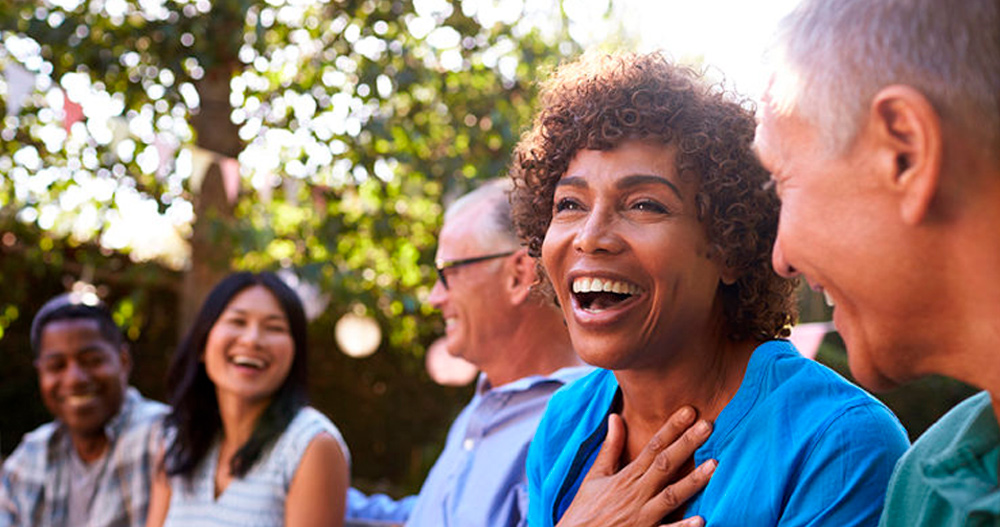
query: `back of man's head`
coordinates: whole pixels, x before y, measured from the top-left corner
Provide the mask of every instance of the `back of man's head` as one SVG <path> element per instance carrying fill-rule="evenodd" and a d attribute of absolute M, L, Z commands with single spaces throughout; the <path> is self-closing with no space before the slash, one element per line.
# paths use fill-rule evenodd
<path fill-rule="evenodd" d="M 508 178 L 491 180 L 457 199 L 447 208 L 444 217 L 445 224 L 451 221 L 471 210 L 478 211 L 474 218 L 478 222 L 477 237 L 481 245 L 490 250 L 508 248 L 515 249 L 520 245 L 511 219 L 511 208 L 509 200 L 509 194 L 513 184 Z"/>
<path fill-rule="evenodd" d="M 886 86 L 901 84 L 917 89 L 931 102 L 944 120 L 982 142 L 982 147 L 995 148 L 1000 144 L 1000 3 L 994 0 L 806 0 L 782 22 L 772 51 L 776 69 L 769 95 L 775 108 L 797 112 L 825 135 L 823 139 L 831 154 L 843 152 L 859 132 L 873 97 Z"/>
<path fill-rule="evenodd" d="M 46 326 L 53 322 L 67 320 L 93 320 L 97 323 L 101 336 L 116 349 L 120 349 L 124 342 L 123 334 L 104 304 L 99 302 L 86 303 L 80 296 L 71 293 L 67 293 L 52 298 L 40 309 L 33 319 L 30 332 L 30 339 L 32 350 L 36 357 L 39 353 L 42 335 Z"/>

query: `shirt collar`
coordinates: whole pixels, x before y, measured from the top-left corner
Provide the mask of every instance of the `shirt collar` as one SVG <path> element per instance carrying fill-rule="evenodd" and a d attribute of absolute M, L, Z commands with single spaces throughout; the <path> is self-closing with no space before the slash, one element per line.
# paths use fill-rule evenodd
<path fill-rule="evenodd" d="M 937 454 L 928 458 L 922 467 L 927 483 L 950 502 L 965 508 L 971 513 L 978 511 L 1000 515 L 1000 489 L 998 485 L 998 472 L 1000 468 L 1000 430 L 987 393 L 983 393 L 978 396 L 984 398 L 954 432 L 954 439 Z"/>
<path fill-rule="evenodd" d="M 127 420 L 127 416 L 131 413 L 132 408 L 138 403 L 140 396 L 137 390 L 133 387 L 129 386 L 126 390 L 122 405 L 118 413 L 109 420 L 105 427 L 105 433 L 110 441 L 115 441 L 124 429 Z"/>
<path fill-rule="evenodd" d="M 564 367 L 547 375 L 530 375 L 516 380 L 499 387 L 493 387 L 485 373 L 481 373 L 477 379 L 476 394 L 483 395 L 488 392 L 511 392 L 526 391 L 540 384 L 555 382 L 562 384 L 567 384 L 591 372 L 594 368 L 588 365 Z"/>

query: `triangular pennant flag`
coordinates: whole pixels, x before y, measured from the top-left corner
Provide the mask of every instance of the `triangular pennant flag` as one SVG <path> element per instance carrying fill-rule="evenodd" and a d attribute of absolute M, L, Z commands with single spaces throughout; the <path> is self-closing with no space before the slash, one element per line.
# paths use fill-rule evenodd
<path fill-rule="evenodd" d="M 163 134 L 158 134 L 154 140 L 154 146 L 158 154 L 159 160 L 159 164 L 156 172 L 156 176 L 161 179 L 169 174 L 170 169 L 172 165 L 171 162 L 174 158 L 176 147 L 174 143 L 163 136 Z"/>
<path fill-rule="evenodd" d="M 234 204 L 238 195 L 240 180 L 239 167 L 239 163 L 237 159 L 231 158 L 221 158 L 217 160 L 219 161 L 223 184 L 228 203 Z"/>
<path fill-rule="evenodd" d="M 789 339 L 802 355 L 811 359 L 815 357 L 822 342 L 825 336 L 828 332 L 835 331 L 835 328 L 831 321 L 799 324 L 792 327 Z"/>
<path fill-rule="evenodd" d="M 216 157 L 214 153 L 196 146 L 191 146 L 191 174 L 189 184 L 192 191 L 196 193 L 200 192 L 201 185 L 208 170 Z"/>
<path fill-rule="evenodd" d="M 63 93 L 64 97 L 63 110 L 64 114 L 63 125 L 67 135 L 71 132 L 73 125 L 78 122 L 82 122 L 84 118 L 83 106 L 79 104 L 71 99 L 64 91 Z"/>
<path fill-rule="evenodd" d="M 23 106 L 25 98 L 35 89 L 35 75 L 24 68 L 17 62 L 11 61 L 6 64 L 4 71 L 4 75 L 7 83 L 7 115 L 17 115 Z"/>

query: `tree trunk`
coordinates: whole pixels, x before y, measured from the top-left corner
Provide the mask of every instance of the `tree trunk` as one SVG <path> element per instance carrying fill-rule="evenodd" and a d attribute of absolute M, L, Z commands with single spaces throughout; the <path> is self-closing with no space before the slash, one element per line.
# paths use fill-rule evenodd
<path fill-rule="evenodd" d="M 232 237 L 234 218 L 234 204 L 227 199 L 220 164 L 214 161 L 206 172 L 199 192 L 194 197 L 195 221 L 192 228 L 190 266 L 184 277 L 181 298 L 179 332 L 182 336 L 190 327 L 207 294 L 215 284 L 230 272 L 234 248 Z M 230 119 L 231 107 L 229 102 L 230 84 L 233 68 L 228 66 L 221 66 L 207 71 L 205 77 L 196 84 L 200 100 L 199 112 L 190 119 L 196 134 L 196 144 L 201 148 L 235 159 L 244 147 L 238 133 L 238 128 Z"/>

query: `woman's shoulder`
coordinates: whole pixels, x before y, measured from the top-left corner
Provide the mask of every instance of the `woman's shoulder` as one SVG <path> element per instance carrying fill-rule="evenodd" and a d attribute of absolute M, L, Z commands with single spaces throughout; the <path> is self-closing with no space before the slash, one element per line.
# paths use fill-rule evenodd
<path fill-rule="evenodd" d="M 593 406 L 603 406 L 602 411 L 606 410 L 608 405 L 619 387 L 612 371 L 599 368 L 559 388 L 552 396 L 546 410 L 546 415 L 561 416 L 569 420 L 575 420 L 574 414 L 583 413 Z"/>
<path fill-rule="evenodd" d="M 612 371 L 601 369 L 596 370 L 562 387 L 554 393 L 549 402 L 535 435 L 536 439 L 541 438 L 545 448 L 559 448 L 573 437 L 590 433 L 604 421 L 619 386 Z"/>
<path fill-rule="evenodd" d="M 895 415 L 880 401 L 863 389 L 828 367 L 814 360 L 804 357 L 787 341 L 772 341 L 765 344 L 769 347 L 766 362 L 758 373 L 760 400 L 770 413 L 784 414 L 789 421 L 807 421 L 820 428 L 831 426 L 872 426 L 889 430 L 895 435 L 905 436 L 901 425 Z"/>
<path fill-rule="evenodd" d="M 340 447 L 345 458 L 350 459 L 349 451 L 341 433 L 334 423 L 325 414 L 314 408 L 306 405 L 298 410 L 279 440 L 280 448 L 298 461 L 312 441 L 318 436 L 325 434 L 333 438 Z"/>
<path fill-rule="evenodd" d="M 873 396 L 832 369 L 815 360 L 802 356 L 790 342 L 783 340 L 775 340 L 762 344 L 754 356 L 755 361 L 760 356 L 761 360 L 757 366 L 758 383 L 767 391 L 804 391 L 820 396 L 820 399 L 847 400 L 880 404 Z"/>

